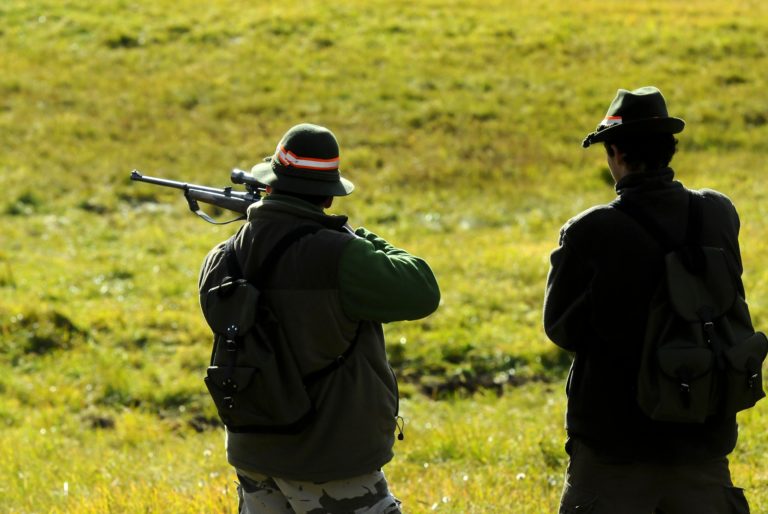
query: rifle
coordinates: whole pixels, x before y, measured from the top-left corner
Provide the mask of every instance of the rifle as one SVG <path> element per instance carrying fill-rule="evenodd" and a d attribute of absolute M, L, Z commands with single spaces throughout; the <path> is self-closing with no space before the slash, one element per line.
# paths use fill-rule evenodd
<path fill-rule="evenodd" d="M 151 184 L 183 190 L 190 210 L 207 222 L 214 224 L 224 224 L 245 219 L 245 213 L 250 205 L 261 200 L 261 194 L 265 192 L 265 185 L 260 183 L 248 172 L 238 169 L 233 169 L 230 178 L 232 183 L 245 185 L 245 191 L 233 191 L 231 186 L 217 188 L 142 175 L 139 171 L 134 169 L 129 178 L 134 181 L 146 182 Z M 221 222 L 216 221 L 199 207 L 198 201 L 216 206 L 242 214 L 239 218 Z"/>

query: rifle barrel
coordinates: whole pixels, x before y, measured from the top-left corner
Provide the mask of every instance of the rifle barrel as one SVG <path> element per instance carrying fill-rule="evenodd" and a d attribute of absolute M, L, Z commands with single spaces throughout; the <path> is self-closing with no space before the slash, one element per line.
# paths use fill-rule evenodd
<path fill-rule="evenodd" d="M 249 174 L 238 170 L 237 178 L 242 181 L 236 182 L 233 174 L 233 182 L 246 184 L 247 191 L 233 191 L 231 187 L 217 188 L 175 181 L 161 178 L 142 175 L 139 171 L 134 169 L 131 173 L 131 180 L 149 183 L 151 184 L 183 190 L 189 206 L 190 210 L 210 223 L 219 224 L 199 208 L 197 201 L 213 205 L 228 210 L 245 214 L 249 206 L 261 199 L 260 193 L 262 189 L 258 188 L 257 183 Z M 245 219 L 241 217 L 236 220 Z"/>
<path fill-rule="evenodd" d="M 217 188 L 181 182 L 160 178 L 143 175 L 137 170 L 133 170 L 130 175 L 131 180 L 144 182 L 162 186 L 174 188 L 186 191 L 193 189 L 206 192 L 225 194 L 225 190 L 221 188 Z M 245 193 L 232 192 L 232 196 L 237 196 L 244 195 Z"/>

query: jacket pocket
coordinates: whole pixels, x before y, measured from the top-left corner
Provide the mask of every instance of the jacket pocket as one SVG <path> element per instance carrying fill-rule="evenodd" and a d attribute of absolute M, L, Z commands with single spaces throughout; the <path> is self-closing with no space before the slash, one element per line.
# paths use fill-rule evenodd
<path fill-rule="evenodd" d="M 765 395 L 762 384 L 762 364 L 768 351 L 768 341 L 763 333 L 757 332 L 744 341 L 730 348 L 724 352 L 726 362 L 725 385 L 725 411 L 729 413 L 737 412 L 751 407 Z"/>

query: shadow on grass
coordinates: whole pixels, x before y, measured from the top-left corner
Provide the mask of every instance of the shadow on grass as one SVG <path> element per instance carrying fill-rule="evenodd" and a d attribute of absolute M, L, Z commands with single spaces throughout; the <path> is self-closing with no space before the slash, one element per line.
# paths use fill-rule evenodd
<path fill-rule="evenodd" d="M 567 374 L 572 360 L 571 354 L 557 349 L 553 349 L 534 356 L 495 355 L 491 356 L 473 355 L 466 355 L 465 359 L 450 367 L 448 363 L 437 365 L 429 365 L 417 359 L 412 361 L 402 360 L 394 369 L 401 383 L 413 385 L 421 393 L 435 400 L 446 399 L 459 395 L 471 395 L 478 392 L 492 391 L 499 396 L 503 395 L 505 388 L 521 386 L 531 382 L 551 383 L 563 380 Z"/>

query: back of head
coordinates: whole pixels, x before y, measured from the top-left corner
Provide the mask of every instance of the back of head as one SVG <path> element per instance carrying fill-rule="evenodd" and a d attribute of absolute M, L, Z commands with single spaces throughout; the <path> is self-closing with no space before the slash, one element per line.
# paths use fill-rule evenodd
<path fill-rule="evenodd" d="M 299 193 L 294 192 L 277 188 L 273 188 L 271 193 L 282 195 L 290 196 L 312 204 L 323 207 L 327 205 L 333 197 L 332 195 L 318 195 Z"/>
<path fill-rule="evenodd" d="M 613 156 L 612 144 L 616 146 L 623 156 L 624 161 L 629 169 L 634 172 L 650 171 L 664 168 L 668 166 L 677 150 L 678 141 L 671 133 L 644 133 L 617 139 L 609 139 L 603 142 L 609 156 Z"/>

